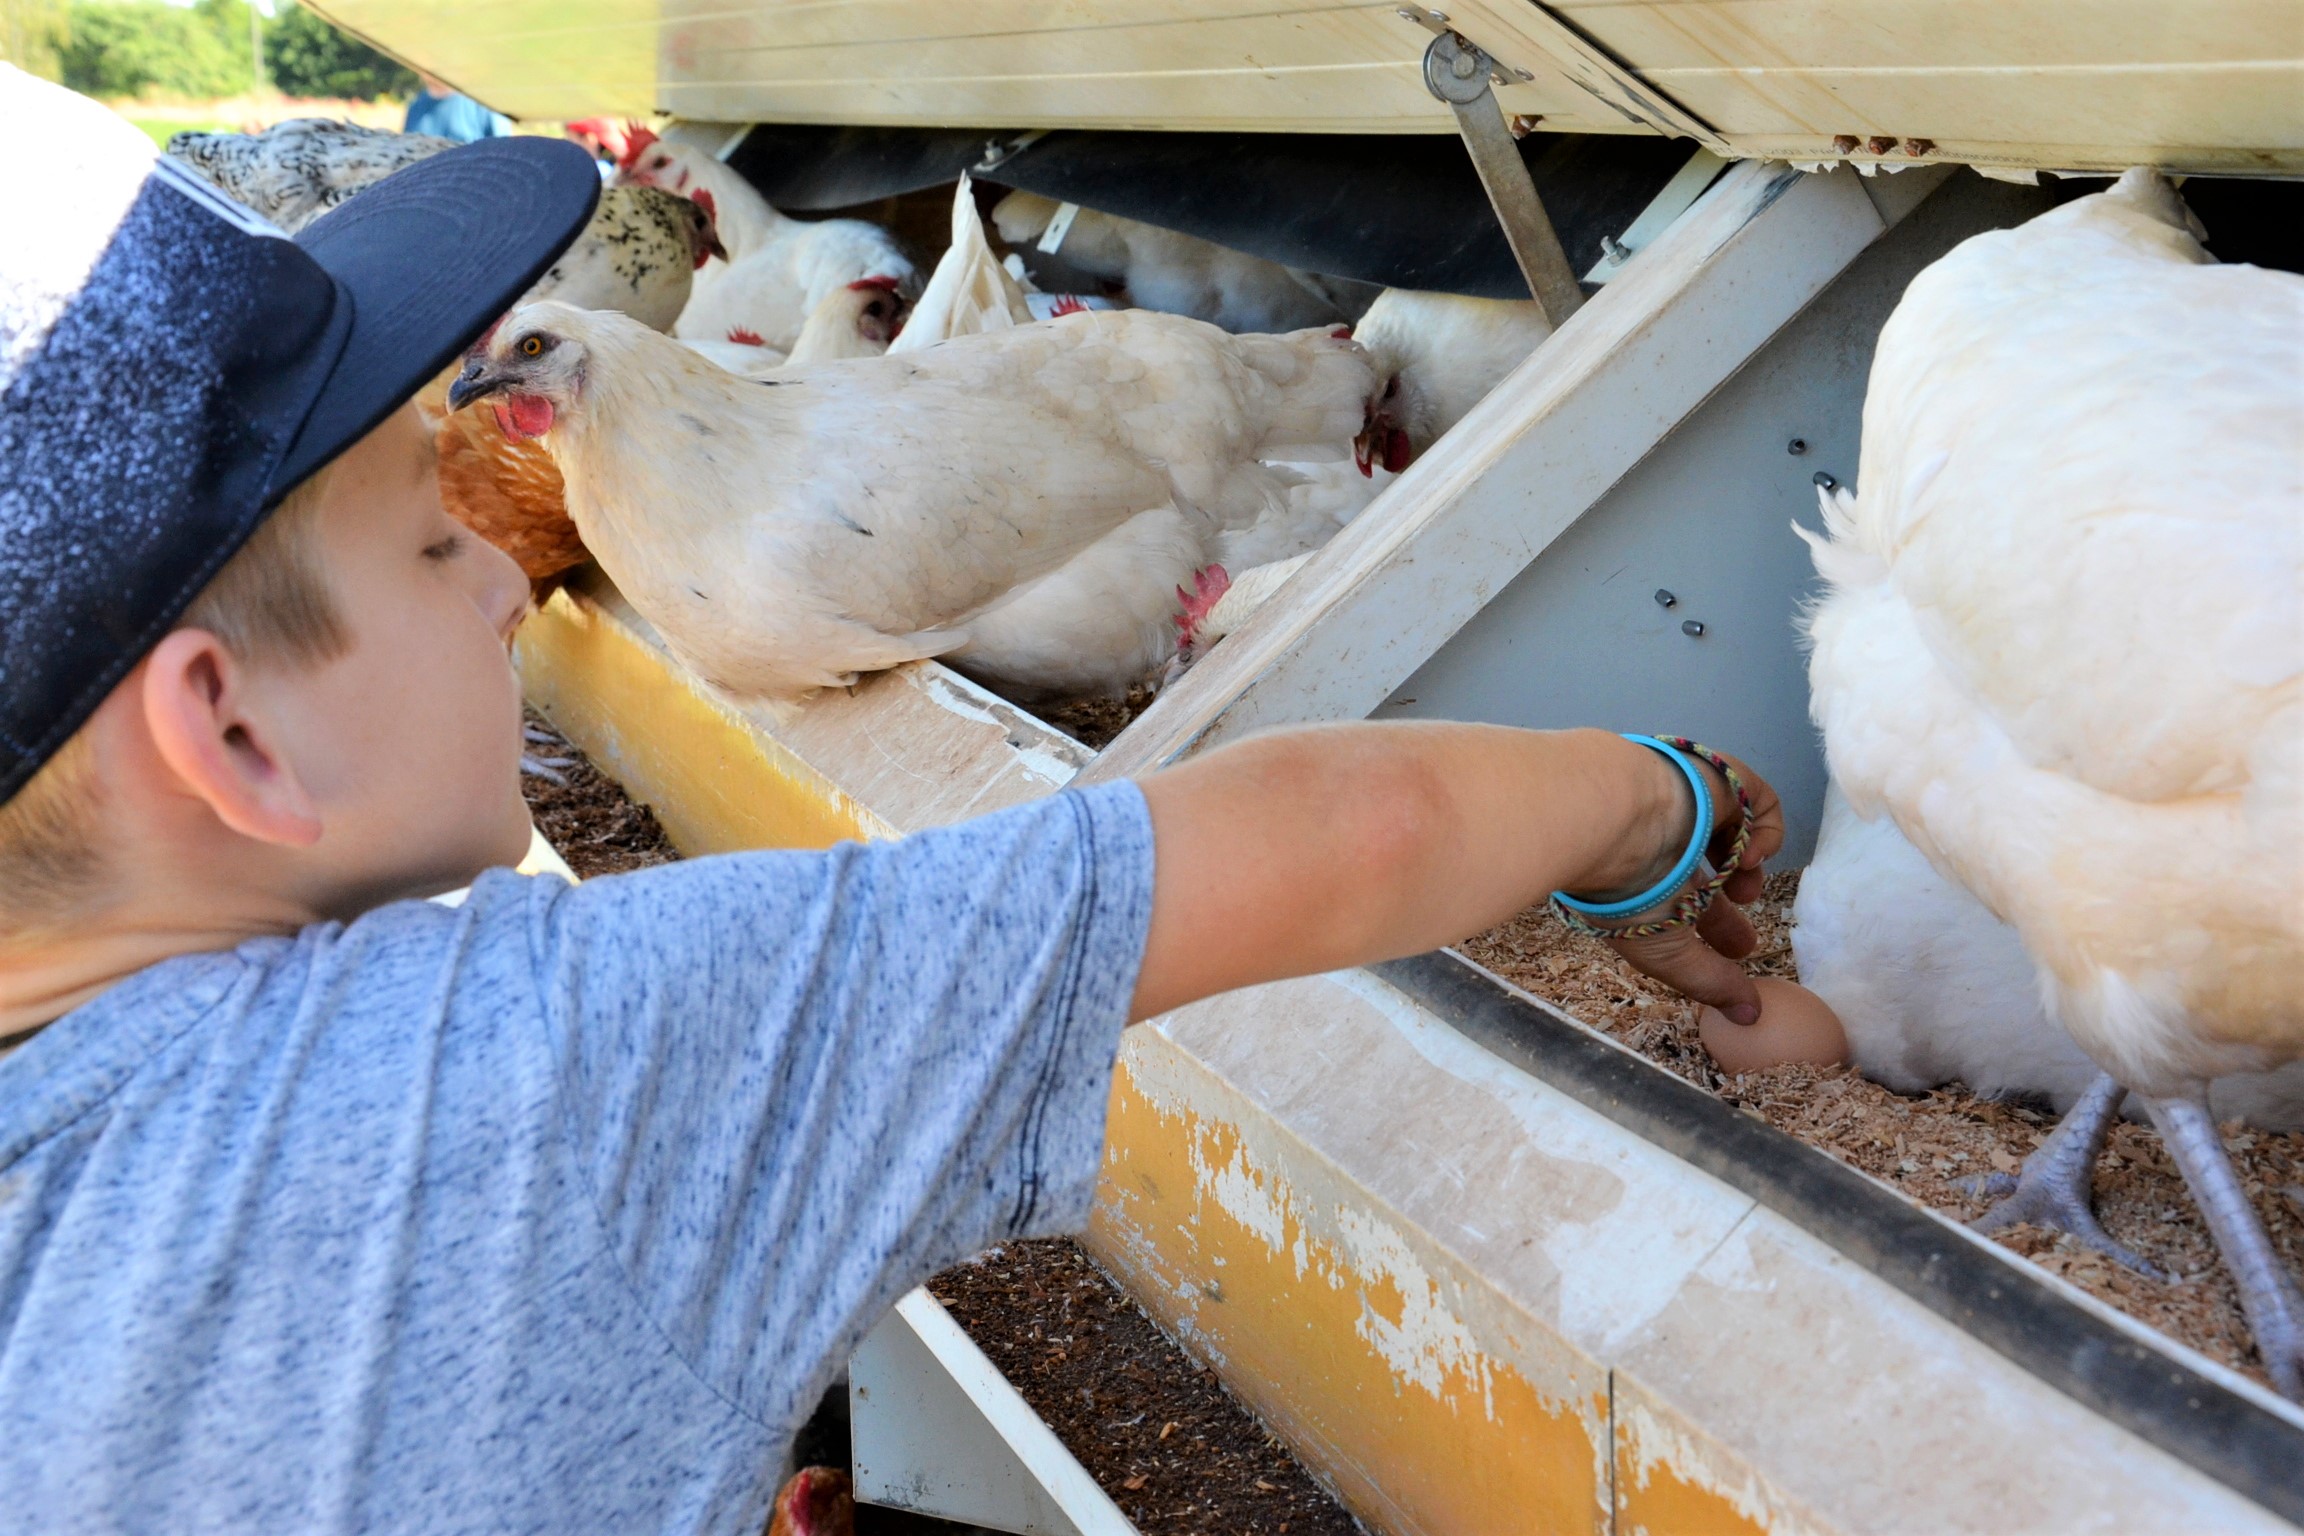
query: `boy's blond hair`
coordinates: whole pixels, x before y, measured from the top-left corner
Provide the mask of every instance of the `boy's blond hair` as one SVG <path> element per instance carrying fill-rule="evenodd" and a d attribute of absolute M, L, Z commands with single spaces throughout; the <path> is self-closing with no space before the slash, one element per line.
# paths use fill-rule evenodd
<path fill-rule="evenodd" d="M 176 626 L 212 631 L 235 656 L 248 663 L 312 664 L 340 655 L 350 642 L 321 558 L 318 510 L 325 499 L 326 469 L 299 485 L 193 601 Z M 97 832 L 103 797 L 91 744 L 84 730 L 67 742 L 0 810 L 0 942 L 29 936 L 80 914 L 100 888 L 103 862 Z"/>

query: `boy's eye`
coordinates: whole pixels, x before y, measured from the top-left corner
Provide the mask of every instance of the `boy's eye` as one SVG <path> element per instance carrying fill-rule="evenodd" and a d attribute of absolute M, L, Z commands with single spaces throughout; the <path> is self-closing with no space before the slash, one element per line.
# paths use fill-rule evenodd
<path fill-rule="evenodd" d="M 520 349 L 523 355 L 533 358 L 540 356 L 545 349 L 545 345 L 540 336 L 531 335 L 521 340 Z"/>
<path fill-rule="evenodd" d="M 454 533 L 446 536 L 425 547 L 422 551 L 424 559 L 435 562 L 445 562 L 454 558 L 462 552 L 464 545 L 464 534 Z"/>

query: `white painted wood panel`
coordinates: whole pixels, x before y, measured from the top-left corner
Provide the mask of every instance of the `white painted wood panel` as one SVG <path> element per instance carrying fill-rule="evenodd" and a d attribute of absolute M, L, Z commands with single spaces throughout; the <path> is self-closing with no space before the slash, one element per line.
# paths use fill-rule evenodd
<path fill-rule="evenodd" d="M 320 0 L 330 17 L 512 113 L 546 119 L 661 109 L 709 119 L 968 126 L 1450 132 L 1449 115 L 1425 94 L 1414 70 L 1426 33 L 1396 15 L 1393 0 L 745 0 L 656 4 L 632 0 Z M 2181 170 L 2304 171 L 2304 0 L 1727 0 L 1461 0 L 1440 9 L 1498 58 L 1536 77 L 1499 93 L 1507 111 L 1540 113 L 1562 131 L 1676 131 L 1740 156 L 1830 159 L 1836 134 L 1933 139 L 1936 159 L 2111 170 L 2142 161 Z"/>

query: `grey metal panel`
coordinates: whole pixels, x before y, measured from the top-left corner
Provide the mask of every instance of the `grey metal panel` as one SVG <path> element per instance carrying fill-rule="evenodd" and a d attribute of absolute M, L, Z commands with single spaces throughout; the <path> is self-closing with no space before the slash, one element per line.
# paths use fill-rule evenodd
<path fill-rule="evenodd" d="M 2050 193 L 1961 173 L 1870 249 L 1381 705 L 1374 718 L 1452 718 L 1550 728 L 1584 725 L 1687 734 L 1752 761 L 1785 797 L 1789 835 L 1782 867 L 1805 864 L 1813 847 L 1826 779 L 1819 744 L 1807 717 L 1808 693 L 1795 619 L 1815 580 L 1807 549 L 1789 525 L 1817 526 L 1814 474 L 1855 481 L 1864 388 L 1877 333 L 1914 274 L 1970 234 L 2020 223 L 2051 206 Z M 1678 599 L 1668 610 L 1653 597 L 1660 588 Z M 1705 626 L 1700 638 L 1681 632 L 1691 619 Z"/>

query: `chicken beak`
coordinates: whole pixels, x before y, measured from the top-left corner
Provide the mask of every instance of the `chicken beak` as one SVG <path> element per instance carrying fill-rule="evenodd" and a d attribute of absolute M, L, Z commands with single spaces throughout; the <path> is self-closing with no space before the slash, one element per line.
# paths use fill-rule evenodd
<path fill-rule="evenodd" d="M 451 411 L 459 410 L 473 401 L 499 393 L 507 387 L 508 380 L 488 376 L 485 358 L 476 356 L 468 359 L 459 375 L 451 384 L 447 393 L 447 402 Z"/>

